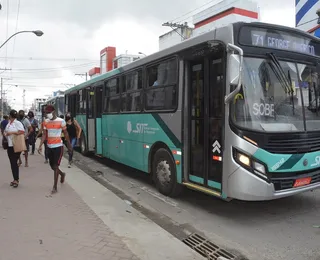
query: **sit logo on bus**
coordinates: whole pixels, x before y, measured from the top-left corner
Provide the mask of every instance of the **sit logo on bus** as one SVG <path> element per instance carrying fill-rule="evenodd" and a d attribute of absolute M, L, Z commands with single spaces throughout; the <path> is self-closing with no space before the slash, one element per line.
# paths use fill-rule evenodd
<path fill-rule="evenodd" d="M 130 135 L 131 131 L 133 133 L 144 133 L 146 127 L 148 127 L 148 124 L 144 123 L 137 123 L 136 125 L 136 129 L 132 129 L 132 125 L 131 121 L 128 121 L 127 124 L 127 130 Z"/>

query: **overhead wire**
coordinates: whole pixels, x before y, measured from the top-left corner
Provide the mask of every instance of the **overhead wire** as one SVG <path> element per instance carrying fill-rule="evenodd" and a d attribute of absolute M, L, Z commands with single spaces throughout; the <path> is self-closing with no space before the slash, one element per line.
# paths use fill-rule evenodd
<path fill-rule="evenodd" d="M 19 32 L 18 31 L 18 24 L 19 20 L 20 8 L 21 0 L 18 0 L 17 13 L 16 20 L 15 33 Z M 12 56 L 14 56 L 15 49 L 16 37 L 14 37 L 13 42 L 13 49 Z M 14 63 L 12 59 L 10 65 L 11 69 L 13 67 L 13 63 Z"/>
<path fill-rule="evenodd" d="M 204 4 L 197 8 L 193 9 L 193 10 L 186 13 L 185 14 L 178 17 L 169 21 L 171 22 L 175 21 L 175 23 L 180 23 L 188 21 L 188 19 L 193 17 L 195 14 L 193 12 L 203 8 L 208 5 L 211 4 L 215 3 L 216 4 L 223 2 L 222 0 L 212 0 Z M 222 7 L 217 10 L 221 10 L 228 6 L 232 5 L 234 3 L 238 1 L 236 0 L 229 3 L 227 5 L 221 6 Z M 202 14 L 202 15 L 197 17 L 198 19 L 205 18 L 206 18 L 210 16 L 207 12 L 206 14 Z M 189 16 L 185 17 L 186 15 L 190 15 Z M 182 18 L 184 19 L 181 19 Z"/>
<path fill-rule="evenodd" d="M 41 57 L 6 57 L 0 57 L 0 61 L 2 59 L 16 59 L 22 61 L 22 60 L 35 61 L 58 61 L 62 62 L 63 61 L 67 62 L 74 61 L 72 62 L 82 61 L 99 62 L 100 62 L 100 60 L 85 58 L 59 58 Z"/>
<path fill-rule="evenodd" d="M 308 23 L 318 20 L 320 18 L 317 18 L 310 20 L 296 26 L 297 27 L 299 27 Z"/>
<path fill-rule="evenodd" d="M 215 10 L 217 14 L 218 12 L 219 14 L 219 10 L 223 11 L 225 8 L 226 7 L 231 5 L 236 2 L 238 2 L 238 0 L 236 0 L 232 1 L 231 3 L 229 3 L 226 5 L 221 6 L 220 8 Z M 197 17 L 199 19 L 204 18 L 206 19 L 210 17 L 211 16 L 207 13 L 206 13 L 204 14 L 203 14 Z M 193 17 L 196 14 L 193 14 L 189 16 L 182 20 L 178 21 L 177 22 L 177 23 L 181 23 L 188 20 L 188 19 Z M 223 1 L 219 1 L 218 3 L 222 2 Z"/>
<path fill-rule="evenodd" d="M 9 27 L 9 8 L 10 10 L 9 0 L 7 0 L 7 10 L 6 15 L 7 13 L 6 20 L 6 39 L 8 39 Z M 6 45 L 5 48 L 5 66 L 7 63 L 7 52 L 8 48 L 7 50 L 8 45 Z"/>
<path fill-rule="evenodd" d="M 20 73 L 26 73 L 43 72 L 54 72 L 59 71 L 65 69 L 80 68 L 90 66 L 95 64 L 95 62 L 91 62 L 89 63 L 85 63 L 74 65 L 67 66 L 55 67 L 48 68 L 30 69 L 26 69 L 20 68 L 22 69 L 16 68 L 18 69 L 12 69 L 13 72 Z"/>
<path fill-rule="evenodd" d="M 169 21 L 172 22 L 179 20 L 178 19 L 184 18 L 183 17 L 192 13 L 195 11 L 196 11 L 208 5 L 209 4 L 213 3 L 214 2 L 218 0 L 212 0 L 200 6 L 199 7 L 192 10 L 172 20 Z M 185 18 L 184 20 L 186 20 Z"/>

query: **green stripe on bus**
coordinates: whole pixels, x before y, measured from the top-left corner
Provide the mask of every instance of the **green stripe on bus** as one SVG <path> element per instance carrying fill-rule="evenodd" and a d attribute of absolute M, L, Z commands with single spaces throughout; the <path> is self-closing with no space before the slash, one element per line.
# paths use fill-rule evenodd
<path fill-rule="evenodd" d="M 303 158 L 305 154 L 294 154 L 288 159 L 287 160 L 284 164 L 277 169 L 278 170 L 285 170 L 292 169 L 301 159 L 302 158 Z"/>

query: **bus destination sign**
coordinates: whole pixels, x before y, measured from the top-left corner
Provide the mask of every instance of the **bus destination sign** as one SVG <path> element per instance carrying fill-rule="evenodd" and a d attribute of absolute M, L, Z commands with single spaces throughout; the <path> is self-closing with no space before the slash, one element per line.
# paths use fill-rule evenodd
<path fill-rule="evenodd" d="M 313 39 L 302 36 L 296 33 L 292 33 L 275 29 L 271 29 L 251 27 L 243 27 L 240 32 L 239 39 L 240 43 L 242 44 L 261 47 L 275 49 L 290 51 L 294 52 L 303 53 L 314 56 L 320 56 L 320 47 L 319 43 L 314 41 Z"/>

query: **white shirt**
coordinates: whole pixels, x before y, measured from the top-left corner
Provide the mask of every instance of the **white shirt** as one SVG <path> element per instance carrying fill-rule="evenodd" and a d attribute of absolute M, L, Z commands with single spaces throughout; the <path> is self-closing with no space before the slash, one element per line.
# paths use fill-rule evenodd
<path fill-rule="evenodd" d="M 19 121 L 15 119 L 13 122 L 9 122 L 6 127 L 5 129 L 5 133 L 10 133 L 20 131 L 25 132 L 23 124 Z M 13 143 L 12 141 L 13 135 L 9 135 L 11 136 L 6 136 L 6 137 L 8 141 L 8 145 L 9 147 L 13 147 Z"/>

